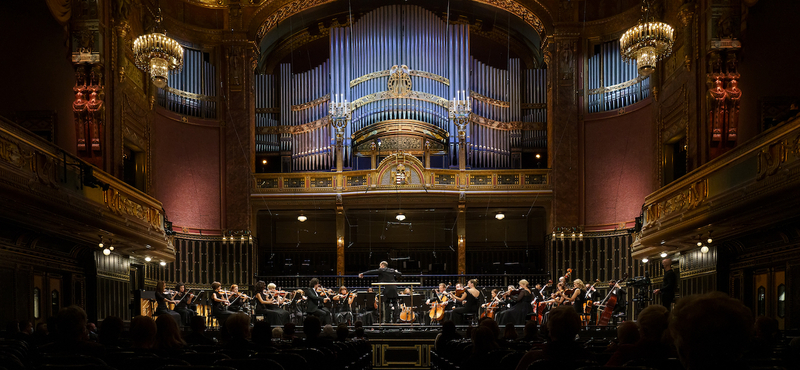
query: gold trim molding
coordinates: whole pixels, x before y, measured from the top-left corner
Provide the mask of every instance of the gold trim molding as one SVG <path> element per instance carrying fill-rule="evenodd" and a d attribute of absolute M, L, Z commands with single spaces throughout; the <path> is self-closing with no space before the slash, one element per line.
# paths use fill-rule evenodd
<path fill-rule="evenodd" d="M 291 105 L 291 111 L 295 112 L 300 111 L 314 107 L 330 100 L 330 93 L 323 96 L 312 101 L 296 105 Z"/>
<path fill-rule="evenodd" d="M 217 97 L 208 96 L 200 94 L 196 94 L 172 88 L 168 85 L 163 88 L 166 92 L 179 96 L 190 99 L 217 102 Z"/>
<path fill-rule="evenodd" d="M 657 221 L 679 211 L 688 210 L 692 210 L 701 204 L 704 200 L 708 198 L 708 179 L 706 178 L 693 183 L 687 188 L 675 195 L 661 202 L 649 205 L 645 210 L 645 220 L 643 229 L 649 228 Z"/>
<path fill-rule="evenodd" d="M 527 131 L 546 130 L 546 124 L 541 122 L 519 122 L 521 121 L 504 122 L 492 120 L 475 114 L 472 114 L 470 118 L 471 123 L 498 130 L 518 130 Z"/>
<path fill-rule="evenodd" d="M 256 127 L 256 134 L 286 134 L 284 133 L 293 134 L 299 134 L 315 130 L 326 126 L 330 124 L 330 119 L 328 115 L 322 118 L 305 124 L 290 126 L 283 125 L 281 126 L 261 127 Z"/>
<path fill-rule="evenodd" d="M 635 78 L 615 85 L 589 90 L 588 95 L 595 95 L 620 90 L 634 85 L 641 82 L 650 76 L 638 76 Z"/>
<path fill-rule="evenodd" d="M 367 95 L 355 100 L 350 104 L 351 110 L 354 110 L 370 103 L 382 100 L 394 98 L 399 98 L 400 96 L 391 91 L 382 91 Z M 418 91 L 410 91 L 401 97 L 404 98 L 429 102 L 440 106 L 444 108 L 449 108 L 449 100 L 432 94 Z"/>
<path fill-rule="evenodd" d="M 384 70 L 366 74 L 359 77 L 350 81 L 349 85 L 351 89 L 359 84 L 375 78 L 386 77 L 390 76 L 391 72 L 390 70 Z M 408 70 L 408 75 L 418 77 L 430 79 L 439 82 L 448 86 L 450 85 L 449 79 L 439 75 L 433 73 L 417 70 Z"/>
<path fill-rule="evenodd" d="M 493 99 L 478 93 L 479 92 L 471 91 L 470 93 L 470 97 L 478 101 L 482 102 L 486 104 L 494 105 L 503 108 L 510 108 L 510 102 Z"/>

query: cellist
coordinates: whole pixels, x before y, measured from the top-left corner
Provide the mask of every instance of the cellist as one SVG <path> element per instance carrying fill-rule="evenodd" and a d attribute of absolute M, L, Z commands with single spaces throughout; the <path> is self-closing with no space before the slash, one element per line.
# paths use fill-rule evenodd
<path fill-rule="evenodd" d="M 438 289 L 434 291 L 429 298 L 429 299 L 424 303 L 430 307 L 428 311 L 426 311 L 425 316 L 428 317 L 428 324 L 431 324 L 430 311 L 433 309 L 439 304 L 444 304 L 444 316 L 441 320 L 449 320 L 450 311 L 452 310 L 452 306 L 453 302 L 448 300 L 449 298 L 446 292 L 447 285 L 444 283 L 440 283 Z"/>

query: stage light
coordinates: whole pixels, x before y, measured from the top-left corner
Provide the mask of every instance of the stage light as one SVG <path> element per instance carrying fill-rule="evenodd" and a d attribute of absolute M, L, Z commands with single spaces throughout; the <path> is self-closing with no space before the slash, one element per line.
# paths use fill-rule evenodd
<path fill-rule="evenodd" d="M 403 221 L 407 218 L 406 217 L 403 213 L 399 213 L 396 215 L 396 219 L 399 221 Z"/>
<path fill-rule="evenodd" d="M 297 217 L 297 220 L 301 222 L 305 222 L 307 219 L 308 218 L 304 215 L 302 214 Z"/>
<path fill-rule="evenodd" d="M 151 257 L 147 256 L 146 258 L 145 256 L 145 261 L 148 262 L 152 261 L 151 260 Z"/>
<path fill-rule="evenodd" d="M 700 252 L 704 254 L 708 253 L 709 249 L 708 247 L 704 245 L 704 246 L 701 247 Z"/>
<path fill-rule="evenodd" d="M 500 212 L 498 212 L 495 216 L 496 219 L 499 220 L 503 220 L 505 217 L 504 213 Z"/>
<path fill-rule="evenodd" d="M 111 251 L 108 249 L 103 249 L 103 254 L 107 256 L 111 254 Z"/>
<path fill-rule="evenodd" d="M 643 258 L 642 261 L 642 263 L 647 263 L 650 261 L 646 258 Z"/>

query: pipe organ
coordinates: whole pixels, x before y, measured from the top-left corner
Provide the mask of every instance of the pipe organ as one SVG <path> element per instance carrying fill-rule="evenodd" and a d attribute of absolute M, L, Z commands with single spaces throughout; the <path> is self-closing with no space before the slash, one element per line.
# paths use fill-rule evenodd
<path fill-rule="evenodd" d="M 162 89 L 158 89 L 158 101 L 160 105 L 175 113 L 195 117 L 213 119 L 217 117 L 216 79 L 215 68 L 209 61 L 209 54 L 201 51 L 184 48 L 184 65 L 181 71 L 170 70 L 168 77 L 169 85 Z"/>
<path fill-rule="evenodd" d="M 290 63 L 282 63 L 275 75 L 256 75 L 256 144 L 258 153 L 281 152 L 285 165 L 287 156 L 291 158 L 290 168 L 284 167 L 283 171 L 328 171 L 335 168 L 337 136 L 328 114 L 331 102 L 347 102 L 351 118 L 341 137 L 343 167 L 351 169 L 366 169 L 370 162 L 357 160 L 375 155 L 381 157 L 400 151 L 422 158 L 426 153 L 432 157 L 431 165 L 448 168 L 458 166 L 459 141 L 457 127 L 449 116 L 450 103 L 455 98 L 471 97 L 472 113 L 464 141 L 467 165 L 472 168 L 513 168 L 521 165 L 512 152 L 530 148 L 546 150 L 547 85 L 545 69 L 524 70 L 518 58 L 508 58 L 502 62 L 506 69 L 486 64 L 470 55 L 470 30 L 468 24 L 450 24 L 441 16 L 418 6 L 393 5 L 382 7 L 362 15 L 348 26 L 331 28 L 329 34 L 329 59 L 308 71 L 294 74 Z"/>
<path fill-rule="evenodd" d="M 650 77 L 644 78 L 638 74 L 636 61 L 624 62 L 621 57 L 619 39 L 601 44 L 599 53 L 589 58 L 588 63 L 588 98 L 589 112 L 592 113 L 618 109 L 632 104 L 649 97 Z"/>

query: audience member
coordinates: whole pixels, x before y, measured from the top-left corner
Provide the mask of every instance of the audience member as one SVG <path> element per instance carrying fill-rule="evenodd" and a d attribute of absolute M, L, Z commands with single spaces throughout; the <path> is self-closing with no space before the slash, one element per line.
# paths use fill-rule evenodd
<path fill-rule="evenodd" d="M 261 346 L 269 346 L 272 344 L 272 340 L 273 332 L 270 323 L 267 321 L 256 321 L 251 330 L 251 339 L 254 344 Z"/>
<path fill-rule="evenodd" d="M 321 338 L 334 339 L 336 335 L 336 331 L 333 328 L 331 324 L 327 324 L 323 327 L 322 332 L 320 336 Z"/>
<path fill-rule="evenodd" d="M 207 326 L 206 325 L 206 318 L 202 316 L 193 316 L 190 321 L 190 325 L 191 331 L 186 335 L 185 340 L 186 343 L 192 345 L 214 345 L 216 342 L 211 338 L 206 335 Z"/>
<path fill-rule="evenodd" d="M 539 324 L 535 321 L 531 320 L 526 323 L 523 332 L 523 337 L 518 340 L 526 342 L 533 342 L 540 341 L 544 338 L 539 334 Z"/>
<path fill-rule="evenodd" d="M 88 323 L 87 324 L 87 331 L 89 340 L 95 342 L 98 340 L 98 333 L 97 327 L 95 323 L 90 322 Z"/>
<path fill-rule="evenodd" d="M 250 340 L 250 316 L 243 313 L 236 313 L 229 316 L 225 322 L 224 325 L 230 338 L 224 345 L 225 348 L 240 350 L 253 349 L 254 345 Z"/>
<path fill-rule="evenodd" d="M 283 338 L 283 333 L 284 335 L 283 329 L 279 327 L 276 327 L 272 329 L 272 336 L 273 340 L 279 340 Z"/>
<path fill-rule="evenodd" d="M 621 366 L 632 360 L 642 360 L 650 362 L 657 362 L 665 360 L 673 356 L 673 352 L 671 346 L 665 343 L 665 334 L 667 330 L 669 322 L 669 312 L 666 307 L 659 305 L 651 305 L 646 308 L 639 314 L 637 322 L 634 327 L 638 326 L 638 331 L 636 332 L 637 340 L 633 343 L 628 342 L 633 333 L 625 334 L 627 343 L 623 343 L 621 338 L 619 347 L 607 364 L 607 366 Z"/>
<path fill-rule="evenodd" d="M 88 341 L 87 322 L 87 316 L 85 310 L 75 305 L 60 309 L 56 317 L 56 325 L 58 328 L 58 334 L 55 342 L 49 344 L 44 346 L 39 350 L 43 353 L 61 353 L 80 354 L 97 356 L 102 354 L 103 347 L 99 344 Z"/>
<path fill-rule="evenodd" d="M 437 335 L 435 339 L 434 347 L 437 352 L 441 351 L 443 347 L 443 344 L 452 340 L 461 339 L 462 337 L 456 330 L 455 324 L 451 320 L 447 320 L 442 323 L 442 332 Z"/>
<path fill-rule="evenodd" d="M 50 339 L 48 330 L 47 323 L 43 322 L 39 322 L 36 326 L 33 336 L 34 341 L 37 346 L 41 346 L 45 344 L 49 343 Z"/>
<path fill-rule="evenodd" d="M 177 322 L 170 315 L 162 315 L 157 317 L 155 321 L 157 330 L 156 333 L 155 348 L 163 353 L 169 353 L 169 352 L 181 349 L 186 346 L 186 342 L 181 337 L 180 329 Z"/>
<path fill-rule="evenodd" d="M 293 341 L 297 339 L 295 335 L 296 325 L 293 323 L 289 322 L 285 324 L 284 323 L 283 332 L 283 339 L 291 341 Z"/>
<path fill-rule="evenodd" d="M 462 363 L 461 368 L 467 370 L 482 370 L 491 368 L 495 365 L 497 359 L 490 357 L 489 353 L 494 350 L 499 349 L 494 334 L 488 325 L 482 324 L 473 330 L 472 343 L 472 352 Z"/>
<path fill-rule="evenodd" d="M 342 323 L 338 326 L 336 330 L 336 340 L 339 342 L 346 342 L 349 336 L 349 330 L 347 324 Z"/>
<path fill-rule="evenodd" d="M 110 316 L 104 319 L 101 323 L 98 332 L 98 342 L 107 348 L 116 348 L 129 347 L 130 343 L 122 339 L 122 335 L 124 330 L 124 322 L 120 317 Z"/>
<path fill-rule="evenodd" d="M 680 359 L 686 370 L 707 369 L 738 369 L 743 368 L 741 360 L 742 355 L 751 344 L 753 327 L 753 316 L 749 309 L 739 301 L 720 292 L 713 292 L 707 294 L 690 296 L 682 298 L 675 307 L 669 328 L 673 338 Z"/>
<path fill-rule="evenodd" d="M 621 345 L 634 345 L 639 339 L 639 327 L 634 321 L 625 321 L 617 326 L 617 335 L 616 339 L 611 341 L 608 345 L 605 352 L 609 353 L 613 353 L 617 351 Z"/>
<path fill-rule="evenodd" d="M 148 350 L 153 348 L 155 344 L 157 327 L 155 322 L 151 317 L 145 316 L 136 316 L 131 320 L 129 334 L 131 341 L 131 349 Z"/>
<path fill-rule="evenodd" d="M 754 333 L 755 335 L 753 344 L 748 352 L 748 356 L 754 358 L 762 358 L 771 357 L 773 350 L 779 343 L 780 337 L 779 324 L 777 320 L 773 318 L 761 316 L 755 320 L 754 329 Z"/>
<path fill-rule="evenodd" d="M 550 340 L 540 349 L 534 349 L 525 354 L 519 362 L 516 368 L 518 370 L 526 370 L 530 364 L 539 359 L 562 360 L 591 360 L 592 356 L 583 346 L 576 342 L 576 337 L 580 330 L 581 326 L 580 318 L 576 311 L 570 306 L 560 306 L 549 311 L 549 317 L 547 325 Z"/>
<path fill-rule="evenodd" d="M 507 341 L 515 341 L 518 337 L 518 335 L 515 327 L 513 323 L 509 323 L 505 325 L 505 327 L 503 335 L 503 339 Z"/>

